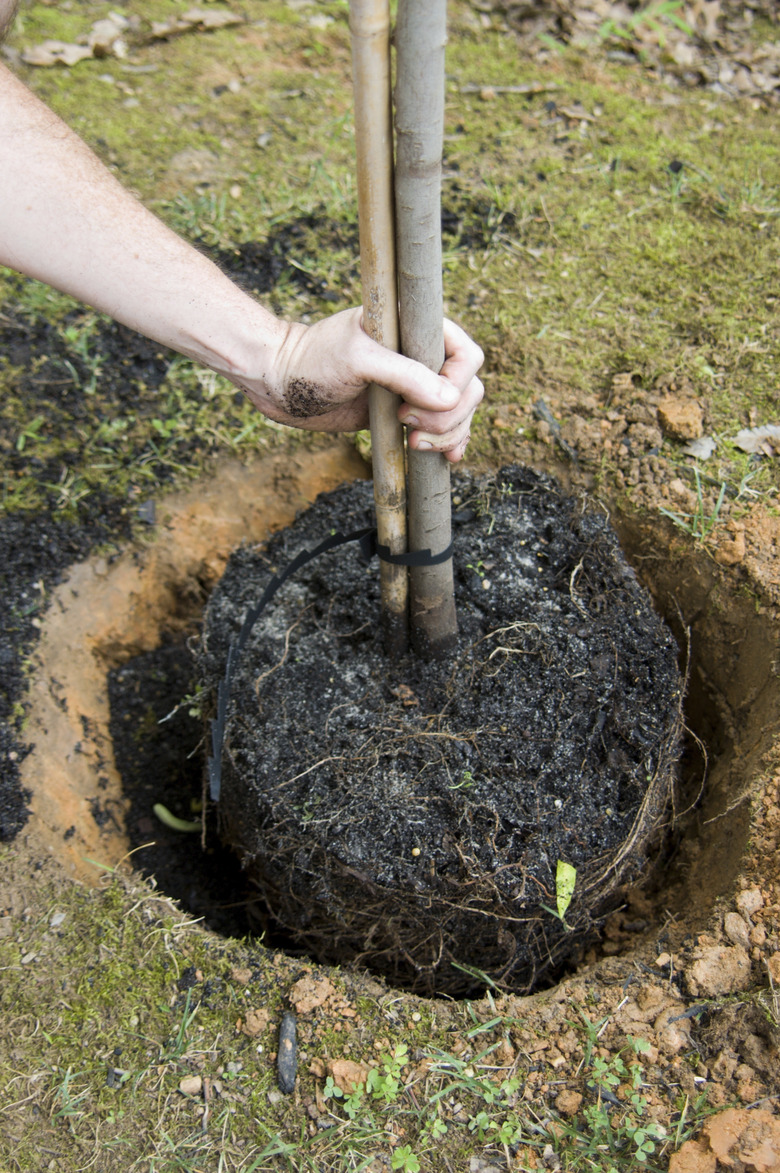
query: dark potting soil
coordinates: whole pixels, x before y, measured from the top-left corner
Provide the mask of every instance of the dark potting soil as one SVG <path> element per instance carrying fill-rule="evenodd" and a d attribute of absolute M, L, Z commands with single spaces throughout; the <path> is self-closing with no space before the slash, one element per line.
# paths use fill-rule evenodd
<path fill-rule="evenodd" d="M 475 969 L 510 989 L 528 988 L 581 948 L 615 900 L 619 884 L 639 872 L 674 779 L 682 693 L 676 644 L 626 562 L 606 516 L 562 495 L 550 479 L 513 466 L 481 481 L 458 477 L 454 483 L 455 576 L 460 633 L 457 651 L 443 663 L 410 657 L 388 662 L 381 646 L 377 571 L 353 544 L 322 556 L 297 571 L 258 620 L 234 670 L 222 758 L 221 828 L 280 922 L 317 958 L 339 964 L 358 959 L 413 988 L 461 993 L 473 987 Z M 212 690 L 223 673 L 229 644 L 273 573 L 329 534 L 372 524 L 371 485 L 357 482 L 324 496 L 264 547 L 237 549 L 207 607 L 199 669 Z M 563 918 L 556 915 L 558 861 L 577 869 L 574 897 Z"/>
<path fill-rule="evenodd" d="M 21 786 L 19 766 L 32 748 L 20 733 L 23 710 L 16 708 L 28 685 L 28 672 L 25 660 L 38 636 L 37 624 L 46 607 L 50 590 L 60 582 L 68 566 L 86 555 L 96 544 L 128 534 L 128 523 L 116 501 L 96 493 L 93 501 L 94 515 L 82 523 L 48 517 L 44 514 L 17 513 L 0 516 L 0 841 L 11 840 L 26 823 L 28 794 Z"/>

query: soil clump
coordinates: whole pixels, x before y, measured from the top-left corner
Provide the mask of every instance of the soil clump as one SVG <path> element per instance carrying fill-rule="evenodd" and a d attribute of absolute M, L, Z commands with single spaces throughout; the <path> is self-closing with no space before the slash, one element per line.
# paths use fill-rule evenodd
<path fill-rule="evenodd" d="M 581 949 L 611 907 L 620 884 L 638 872 L 673 785 L 678 749 L 682 688 L 676 644 L 625 560 L 607 518 L 562 495 L 552 480 L 515 465 L 482 480 L 460 477 L 455 482 L 455 572 L 460 624 L 459 649 L 443 664 L 409 657 L 389 664 L 380 646 L 378 582 L 354 543 L 305 564 L 258 619 L 234 668 L 222 759 L 221 828 L 280 921 L 314 956 L 340 964 L 359 959 L 412 989 L 463 994 L 473 987 L 475 970 L 510 989 L 528 989 Z M 358 482 L 325 495 L 265 547 L 237 549 L 207 608 L 200 665 L 207 686 L 215 688 L 224 671 L 229 646 L 271 575 L 326 535 L 371 525 L 371 486 Z M 577 869 L 574 898 L 563 916 L 556 913 L 558 861 Z"/>

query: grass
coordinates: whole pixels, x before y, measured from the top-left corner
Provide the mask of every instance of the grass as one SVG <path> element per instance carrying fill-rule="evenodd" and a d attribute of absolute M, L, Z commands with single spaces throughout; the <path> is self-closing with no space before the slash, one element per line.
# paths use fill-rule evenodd
<path fill-rule="evenodd" d="M 415 1023 L 403 995 L 336 974 L 360 1016 L 360 1026 L 302 1020 L 298 1100 L 278 1096 L 273 1068 L 274 1028 L 304 961 L 276 956 L 254 942 L 220 942 L 172 911 L 164 899 L 114 874 L 90 890 L 14 862 L 13 848 L 0 849 L 23 900 L 0 944 L 0 1156 L 9 1170 L 38 1168 L 43 1154 L 63 1169 L 126 1173 L 405 1170 L 412 1173 L 467 1167 L 472 1155 L 531 1169 L 557 1156 L 563 1168 L 604 1171 L 651 1167 L 695 1132 L 708 1108 L 673 1086 L 660 1105 L 645 1102 L 647 1055 L 609 1030 L 615 1004 L 589 1007 L 572 993 L 546 1005 L 544 1029 L 534 1007 L 491 995 L 476 1005 L 418 1004 Z M 448 308 L 486 349 L 487 403 L 473 430 L 472 459 L 489 463 L 526 454 L 535 429 L 498 428 L 495 421 L 544 397 L 564 420 L 581 412 L 606 423 L 614 377 L 629 372 L 639 405 L 663 378 L 688 384 L 708 407 L 708 429 L 725 438 L 749 420 L 776 422 L 779 408 L 775 237 L 779 211 L 774 110 L 700 91 L 668 90 L 641 73 L 562 46 L 542 70 L 505 35 L 474 25 L 469 5 L 454 2 L 447 97 L 445 283 Z M 346 5 L 333 2 L 310 9 L 246 0 L 247 23 L 235 29 L 140 46 L 133 60 L 157 72 L 127 72 L 119 60 L 86 62 L 71 71 L 26 71 L 27 80 L 84 135 L 117 174 L 185 235 L 217 250 L 298 228 L 291 260 L 268 298 L 280 313 L 312 318 L 359 299 Z M 231 384 L 172 356 L 149 356 L 149 371 L 117 389 L 102 348 L 107 322 L 43 285 L 0 272 L 2 307 L 30 331 L 45 318 L 54 329 L 30 368 L 0 358 L 0 437 L 6 457 L 1 508 L 84 518 L 108 497 L 126 509 L 162 483 L 193 477 L 217 456 L 250 454 L 288 439 L 239 400 Z M 776 472 L 723 445 L 711 480 L 695 469 L 696 508 L 672 518 L 696 540 L 706 540 L 724 513 L 723 483 L 740 502 L 776 491 Z M 78 35 L 111 6 L 75 2 L 69 7 L 34 4 L 25 9 L 15 43 Z M 342 1058 L 373 1064 L 361 1088 L 346 1093 L 308 1068 Z M 558 87 L 542 94 L 481 97 L 478 88 L 541 81 Z M 254 1040 L 235 1028 L 248 1006 L 270 1011 L 270 1028 Z M 536 1045 L 571 1034 L 564 1079 Z M 173 0 L 144 0 L 133 8 L 144 22 L 179 11 Z M 210 1081 L 211 1100 L 185 1098 L 177 1088 L 193 1072 Z M 555 1107 L 563 1086 L 584 1096 L 573 1117 Z M 671 477 L 681 456 L 668 440 L 659 455 Z M 594 466 L 608 489 L 618 468 L 617 456 Z M 562 114 L 577 103 L 592 117 L 583 121 Z M 190 968 L 204 976 L 188 989 L 179 983 Z M 253 975 L 247 985 L 232 975 L 244 965 Z M 311 14 L 333 18 L 324 28 L 309 23 Z M 652 1125 L 660 1106 L 667 1134 Z"/>
<path fill-rule="evenodd" d="M 665 377 L 688 381 L 707 402 L 711 430 L 724 434 L 753 410 L 762 423 L 776 418 L 779 399 L 774 376 L 780 357 L 771 243 L 780 205 L 774 174 L 774 126 L 770 112 L 696 90 L 673 102 L 636 83 L 636 70 L 598 65 L 570 49 L 556 55 L 542 77 L 555 91 L 481 99 L 475 85 L 509 86 L 541 79 L 535 62 L 517 55 L 513 39 L 492 30 L 477 31 L 455 4 L 449 45 L 445 201 L 458 226 L 445 239 L 447 310 L 479 338 L 486 352 L 489 404 L 527 406 L 543 393 L 554 395 L 565 412 L 587 394 L 607 399 L 614 374 L 631 370 L 639 396 Z M 168 3 L 142 5 L 137 61 L 159 72 L 123 74 L 121 62 L 86 61 L 72 71 L 38 70 L 27 77 L 121 175 L 185 235 L 223 251 L 310 215 L 323 227 L 308 226 L 273 293 L 274 309 L 309 319 L 358 300 L 349 51 L 345 4 L 319 5 L 320 22 L 256 0 L 246 6 L 247 23 L 235 29 L 143 44 L 147 22 L 174 10 Z M 57 423 L 55 405 L 7 398 L 2 412 L 9 438 L 43 463 L 4 481 L 6 509 L 49 507 L 75 516 L 106 481 L 121 496 L 163 478 L 185 477 L 221 451 L 244 453 L 276 440 L 273 429 L 232 399 L 230 385 L 203 387 L 203 375 L 174 360 L 161 387 L 139 388 L 139 411 L 122 410 L 120 423 L 95 417 L 69 436 Z M 100 322 L 35 285 L 6 279 L 6 290 L 24 315 L 43 310 L 61 321 L 67 353 L 60 366 L 85 397 L 99 397 L 104 365 L 93 341 Z M 478 461 L 512 454 L 518 445 L 513 432 L 498 436 L 489 409 L 475 422 L 471 450 Z M 50 8 L 33 4 L 17 37 L 30 44 L 53 19 Z M 677 22 L 677 6 L 662 3 L 636 14 L 636 21 Z M 302 272 L 326 284 L 328 299 L 301 290 L 294 278 Z M 76 5 L 61 19 L 82 28 L 101 12 Z M 207 172 L 176 163 L 189 150 L 208 160 Z M 590 119 L 581 123 L 560 113 L 578 104 Z M 717 502 L 705 487 L 705 507 L 710 514 Z M 158 101 L 164 74 L 166 102 Z"/>
<path fill-rule="evenodd" d="M 645 1043 L 611 1041 L 602 1007 L 579 1008 L 572 994 L 560 1003 L 554 1038 L 571 1037 L 570 1073 L 562 1080 L 559 1069 L 530 1057 L 549 1044 L 549 1028 L 518 1016 L 516 1007 L 489 995 L 482 1003 L 422 1004 L 411 1014 L 393 991 L 361 992 L 362 981 L 330 971 L 329 977 L 357 1013 L 346 1032 L 320 1011 L 299 1016 L 299 1076 L 294 1097 L 279 1095 L 273 1060 L 285 993 L 301 974 L 301 963 L 249 943 L 218 941 L 175 912 L 166 901 L 113 871 L 95 888 L 62 888 L 56 873 L 46 867 L 36 880 L 38 915 L 12 918 L 13 932 L 0 935 L 0 1047 L 16 1056 L 0 1067 L 0 1157 L 10 1171 L 32 1168 L 41 1150 L 60 1156 L 67 1171 L 90 1168 L 98 1156 L 105 1173 L 178 1170 L 336 1171 L 387 1167 L 414 1173 L 446 1169 L 442 1152 L 456 1169 L 473 1154 L 500 1162 L 513 1152 L 520 1169 L 550 1149 L 572 1170 L 651 1169 L 652 1149 L 670 1145 L 649 1112 L 644 1083 Z M 348 1091 L 323 1070 L 340 1057 L 362 1062 L 367 1075 Z M 586 1097 L 576 1118 L 560 1116 L 553 1105 L 558 1086 L 578 1086 Z M 250 1006 L 269 1011 L 269 1027 L 251 1040 L 235 1026 Z M 200 1074 L 206 1093 L 183 1095 L 178 1085 L 189 1075 Z M 687 1138 L 707 1108 L 688 1105 L 682 1131 Z M 63 948 L 68 952 L 65 970 L 52 961 Z M 301 1098 L 315 1114 L 300 1111 Z"/>
<path fill-rule="evenodd" d="M 721 484 L 714 507 L 710 511 L 705 503 L 702 480 L 698 467 L 694 466 L 694 473 L 696 492 L 696 503 L 694 511 L 690 513 L 682 513 L 661 507 L 660 511 L 663 515 L 669 517 L 677 526 L 685 531 L 698 542 L 704 543 L 712 532 L 718 521 L 722 505 L 726 495 L 726 486 L 725 481 Z"/>

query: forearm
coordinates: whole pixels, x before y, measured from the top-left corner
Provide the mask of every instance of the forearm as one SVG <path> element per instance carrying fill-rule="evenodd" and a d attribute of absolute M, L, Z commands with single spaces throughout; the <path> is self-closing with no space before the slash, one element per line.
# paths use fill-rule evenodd
<path fill-rule="evenodd" d="M 231 378 L 262 412 L 283 423 L 320 430 L 353 431 L 368 425 L 366 384 L 374 381 L 399 395 L 401 416 L 409 428 L 412 447 L 436 447 L 454 461 L 464 453 L 470 419 L 483 394 L 476 374 L 483 357 L 478 347 L 454 326 L 445 326 L 448 359 L 440 375 L 375 343 L 362 331 L 360 310 L 343 311 L 310 327 L 281 321 L 240 290 L 215 265 L 170 230 L 119 184 L 83 142 L 0 64 L 0 262 L 76 297 L 153 339 Z"/>
<path fill-rule="evenodd" d="M 76 297 L 163 344 L 224 373 L 261 382 L 270 371 L 289 328 L 236 287 L 217 267 L 178 237 L 121 186 L 79 138 L 6 69 L 0 65 L 0 261 Z"/>

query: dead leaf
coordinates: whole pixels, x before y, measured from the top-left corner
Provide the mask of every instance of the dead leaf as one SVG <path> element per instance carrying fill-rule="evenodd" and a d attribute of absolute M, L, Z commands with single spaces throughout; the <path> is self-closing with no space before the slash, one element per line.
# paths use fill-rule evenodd
<path fill-rule="evenodd" d="M 92 57 L 92 48 L 55 40 L 47 40 L 22 52 L 21 57 L 23 62 L 28 65 L 40 67 L 48 67 L 60 64 L 67 66 L 76 65 L 79 61 Z"/>
<path fill-rule="evenodd" d="M 684 454 L 690 455 L 702 460 L 706 460 L 710 458 L 717 448 L 717 444 L 712 436 L 703 436 L 687 443 L 681 450 Z"/>
<path fill-rule="evenodd" d="M 108 56 L 124 57 L 127 53 L 127 46 L 123 36 L 129 27 L 130 22 L 120 14 L 112 12 L 107 18 L 96 21 L 93 25 L 87 38 L 87 44 L 93 55 L 98 58 Z"/>
<path fill-rule="evenodd" d="M 216 10 L 211 11 L 196 9 L 191 9 L 181 18 L 191 24 L 197 25 L 205 29 L 215 29 L 235 24 L 242 23 L 243 18 L 233 13 Z"/>
<path fill-rule="evenodd" d="M 192 9 L 178 17 L 162 22 L 156 21 L 152 22 L 151 31 L 152 39 L 162 39 L 195 30 L 208 31 L 243 23 L 243 17 L 229 12 Z"/>
<path fill-rule="evenodd" d="M 764 455 L 772 457 L 780 453 L 780 425 L 766 425 L 765 426 L 741 430 L 733 439 L 734 445 L 744 452 Z"/>
<path fill-rule="evenodd" d="M 595 122 L 597 119 L 597 115 L 589 113 L 580 105 L 573 105 L 575 106 L 561 107 L 559 109 L 560 114 L 571 121 L 584 121 Z"/>

